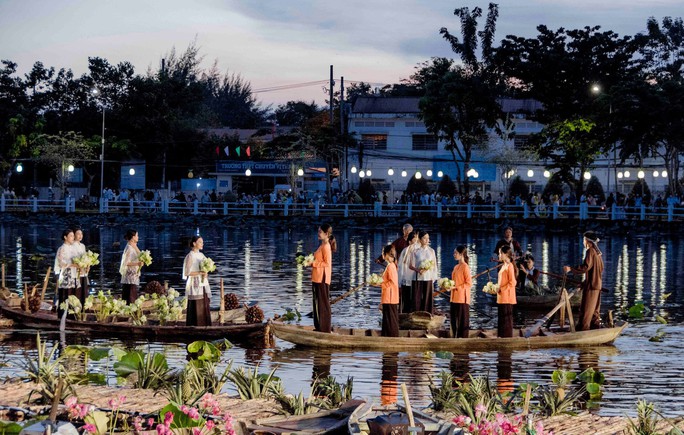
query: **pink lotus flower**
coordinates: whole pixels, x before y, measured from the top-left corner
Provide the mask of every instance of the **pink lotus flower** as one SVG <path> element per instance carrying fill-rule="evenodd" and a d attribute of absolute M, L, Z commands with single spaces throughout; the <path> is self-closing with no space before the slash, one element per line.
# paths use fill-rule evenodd
<path fill-rule="evenodd" d="M 97 433 L 97 429 L 95 425 L 91 423 L 88 423 L 84 425 L 84 433 L 96 434 Z"/>
<path fill-rule="evenodd" d="M 210 432 L 213 431 L 213 430 L 215 426 L 215 422 L 212 420 L 207 420 L 205 424 L 206 429 Z"/>
<path fill-rule="evenodd" d="M 169 411 L 165 414 L 164 419 L 164 426 L 169 427 L 173 420 L 173 413 L 170 411 Z"/>

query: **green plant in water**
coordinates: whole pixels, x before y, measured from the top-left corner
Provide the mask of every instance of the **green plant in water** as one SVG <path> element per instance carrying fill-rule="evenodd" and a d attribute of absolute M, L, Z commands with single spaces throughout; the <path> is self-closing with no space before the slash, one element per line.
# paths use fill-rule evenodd
<path fill-rule="evenodd" d="M 573 372 L 561 369 L 557 369 L 552 374 L 552 381 L 556 388 L 556 391 L 559 398 L 562 401 L 565 396 L 565 391 L 568 386 L 576 379 L 576 374 Z"/>
<path fill-rule="evenodd" d="M 353 397 L 353 377 L 348 377 L 346 383 L 344 384 L 337 383 L 336 379 L 331 376 L 327 376 L 327 377 L 315 379 L 312 388 L 312 394 L 321 399 L 322 399 L 321 406 L 327 409 L 333 409 L 338 407 L 343 403 L 349 400 Z"/>
<path fill-rule="evenodd" d="M 431 407 L 436 411 L 441 411 L 454 408 L 458 398 L 458 393 L 454 386 L 458 384 L 452 373 L 443 369 L 439 375 L 441 382 L 438 386 L 435 384 L 432 377 L 429 377 L 429 388 L 431 396 Z"/>
<path fill-rule="evenodd" d="M 585 388 L 591 399 L 599 399 L 602 395 L 602 386 L 605 382 L 605 377 L 603 373 L 599 371 L 594 370 L 593 368 L 589 367 L 577 376 L 579 380 L 585 383 Z"/>
<path fill-rule="evenodd" d="M 660 419 L 664 419 L 664 416 L 656 409 L 654 404 L 641 399 L 637 403 L 637 417 L 636 421 L 629 417 L 627 433 L 631 435 L 656 435 L 665 433 L 657 428 L 660 422 Z M 673 427 L 666 435 L 681 435 L 684 433 L 671 423 L 668 423 Z"/>
<path fill-rule="evenodd" d="M 220 394 L 225 384 L 228 380 L 229 373 L 232 366 L 232 361 L 229 361 L 227 366 L 220 375 L 217 375 L 215 362 L 202 360 L 191 360 L 178 375 L 173 377 L 156 391 L 159 392 L 171 402 L 194 406 L 201 397 L 208 393 L 216 395 Z"/>
<path fill-rule="evenodd" d="M 325 407 L 325 400 L 317 397 L 314 393 L 316 386 L 316 382 L 315 380 L 309 392 L 309 397 L 305 399 L 303 392 L 301 392 L 296 396 L 283 393 L 282 389 L 277 389 L 274 395 L 275 400 L 281 407 L 284 414 L 289 415 L 304 415 L 316 412 Z"/>
<path fill-rule="evenodd" d="M 83 371 L 80 377 L 82 381 L 92 382 L 101 385 L 106 385 L 106 374 L 109 368 L 109 359 L 104 373 L 89 373 L 88 370 L 89 361 L 99 361 L 105 358 L 109 358 L 110 352 L 115 348 L 104 348 L 81 345 L 68 345 L 64 351 L 64 357 L 68 359 L 74 359 L 78 360 L 82 358 Z"/>
<path fill-rule="evenodd" d="M 508 406 L 487 376 L 477 377 L 469 376 L 469 382 L 461 382 L 457 380 L 447 371 L 443 371 L 439 374 L 443 384 L 438 387 L 431 382 L 430 388 L 433 399 L 433 407 L 438 407 L 448 412 L 469 417 L 476 424 L 483 420 L 490 420 L 498 413 L 505 412 Z"/>
<path fill-rule="evenodd" d="M 568 392 L 564 392 L 562 398 L 559 394 L 558 388 L 546 385 L 537 388 L 534 392 L 533 396 L 538 404 L 536 407 L 539 413 L 551 416 L 565 414 L 574 415 L 574 411 L 576 407 L 580 402 L 585 390 L 583 386 Z"/>
<path fill-rule="evenodd" d="M 31 401 L 31 397 L 34 392 L 38 393 L 44 403 L 51 403 L 57 391 L 58 384 L 62 381 L 62 388 L 60 396 L 60 401 L 73 393 L 72 383 L 74 382 L 74 377 L 72 373 L 65 369 L 62 356 L 55 356 L 58 348 L 55 344 L 49 352 L 47 349 L 47 342 L 42 342 L 40 338 L 40 334 L 36 334 L 36 348 L 37 354 L 35 359 L 26 354 L 22 367 L 26 373 L 26 379 L 40 385 L 40 388 L 31 392 L 28 400 Z"/>
<path fill-rule="evenodd" d="M 282 315 L 277 319 L 284 322 L 302 321 L 301 320 L 302 317 L 301 314 L 296 307 L 293 311 L 291 308 L 286 308 L 286 313 Z"/>
<path fill-rule="evenodd" d="M 243 366 L 229 371 L 228 379 L 236 386 L 238 393 L 243 400 L 247 400 L 259 398 L 266 398 L 274 395 L 273 392 L 282 389 L 280 378 L 273 376 L 278 367 L 274 367 L 269 374 L 262 374 L 258 373 L 259 364 L 257 364 L 252 371 L 246 370 Z"/>
<path fill-rule="evenodd" d="M 150 389 L 160 389 L 165 383 L 169 381 L 171 370 L 168 365 L 165 355 L 160 353 L 145 353 L 137 350 L 125 353 L 114 365 L 114 371 L 121 377 L 126 378 L 135 373 L 136 375 L 133 384 L 133 388 Z"/>

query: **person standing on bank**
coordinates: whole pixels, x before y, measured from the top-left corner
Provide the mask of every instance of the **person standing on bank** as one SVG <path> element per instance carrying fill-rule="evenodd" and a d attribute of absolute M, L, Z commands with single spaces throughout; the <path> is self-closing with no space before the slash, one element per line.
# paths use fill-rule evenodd
<path fill-rule="evenodd" d="M 143 262 L 139 260 L 140 250 L 137 245 L 139 237 L 136 230 L 128 229 L 123 238 L 129 243 L 127 243 L 122 255 L 119 271 L 121 275 L 122 293 L 122 299 L 126 301 L 130 304 L 136 300 L 138 296 L 138 288 L 140 281 L 141 267 L 143 266 Z"/>
<path fill-rule="evenodd" d="M 513 252 L 510 246 L 503 246 L 499 252 L 499 261 L 503 263 L 498 275 L 498 280 L 499 288 L 497 296 L 498 316 L 498 337 L 506 338 L 513 336 L 513 305 L 517 304 L 516 297 L 516 270 L 513 261 Z"/>
<path fill-rule="evenodd" d="M 400 258 L 401 253 L 405 248 L 409 246 L 408 236 L 413 230 L 412 225 L 407 223 L 403 227 L 403 235 L 395 240 L 390 244 L 394 246 L 395 250 L 396 259 Z M 381 255 L 374 261 L 378 264 L 384 264 L 384 256 L 381 252 Z"/>
<path fill-rule="evenodd" d="M 472 278 L 468 262 L 467 246 L 459 245 L 454 251 L 454 258 L 458 263 L 453 269 L 451 278 L 455 284 L 454 288 L 451 290 L 450 305 L 450 316 L 452 336 L 460 338 L 469 338 L 469 312 L 471 297 Z"/>
<path fill-rule="evenodd" d="M 79 281 L 80 285 L 75 294 L 81 302 L 82 306 L 85 302 L 85 300 L 88 295 L 89 284 L 88 275 L 89 271 L 87 267 L 83 269 L 79 268 Z M 81 242 L 83 238 L 83 231 L 79 228 L 73 228 L 74 235 L 73 252 L 73 257 L 79 257 L 86 253 L 86 246 Z"/>
<path fill-rule="evenodd" d="M 400 288 L 399 309 L 401 313 L 409 313 L 413 311 L 414 305 L 412 295 L 412 284 L 414 273 L 410 268 L 410 266 L 414 249 L 419 245 L 419 242 L 415 231 L 411 231 L 407 237 L 407 241 L 408 245 L 403 249 L 398 257 L 397 265 Z"/>
<path fill-rule="evenodd" d="M 581 285 L 582 295 L 579 316 L 578 330 L 583 331 L 600 328 L 600 312 L 602 279 L 602 275 L 604 268 L 602 253 L 598 247 L 599 238 L 595 232 L 591 231 L 586 231 L 583 236 L 583 243 L 585 250 L 585 255 L 583 263 L 574 267 L 568 266 L 564 266 L 563 270 L 566 274 L 571 271 L 578 274 L 587 274 Z"/>
<path fill-rule="evenodd" d="M 383 249 L 383 259 L 387 262 L 387 266 L 382 276 L 381 291 L 381 299 L 380 308 L 383 314 L 381 335 L 387 337 L 399 337 L 399 292 L 397 267 L 395 261 L 393 244 L 388 244 Z"/>
<path fill-rule="evenodd" d="M 211 293 L 208 278 L 208 273 L 201 271 L 201 263 L 205 256 L 201 251 L 203 248 L 203 239 L 199 236 L 193 236 L 190 241 L 190 251 L 185 258 L 183 268 L 183 277 L 186 281 L 186 296 L 188 301 L 186 323 L 187 326 L 211 326 L 210 303 Z"/>
<path fill-rule="evenodd" d="M 429 313 L 433 313 L 433 284 L 437 277 L 437 265 L 435 252 L 429 245 L 430 240 L 427 232 L 421 231 L 418 235 L 421 244 L 414 250 L 410 267 L 415 273 L 415 279 L 412 283 L 414 306 L 414 311 L 425 311 Z M 423 267 L 428 262 L 432 262 L 428 268 Z"/>
<path fill-rule="evenodd" d="M 332 252 L 336 252 L 336 242 L 332 232 L 332 227 L 328 224 L 323 224 L 318 229 L 318 238 L 320 242 L 319 248 L 314 253 L 314 260 L 312 264 L 313 311 L 314 315 L 314 326 L 316 331 L 331 333 L 331 310 L 329 293 L 329 289 L 331 281 L 332 265 Z"/>
<path fill-rule="evenodd" d="M 491 261 L 499 261 L 499 252 L 502 246 L 509 246 L 512 252 L 513 260 L 517 257 L 522 256 L 522 250 L 521 246 L 517 240 L 513 239 L 513 230 L 511 226 L 504 228 L 504 238 L 499 240 L 495 246 L 495 247 Z"/>
<path fill-rule="evenodd" d="M 61 318 L 65 310 L 61 309 L 61 304 L 68 299 L 68 295 L 74 295 L 80 284 L 79 281 L 78 267 L 74 264 L 72 260 L 74 256 L 74 233 L 72 229 L 63 230 L 62 237 L 63 243 L 57 251 L 54 264 L 54 273 L 58 275 L 57 294 L 58 298 L 57 307 L 58 318 Z"/>

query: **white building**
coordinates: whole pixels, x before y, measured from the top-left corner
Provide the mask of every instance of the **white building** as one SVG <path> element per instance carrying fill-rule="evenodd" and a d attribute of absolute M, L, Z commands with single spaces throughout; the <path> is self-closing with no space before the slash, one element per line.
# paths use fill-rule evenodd
<path fill-rule="evenodd" d="M 349 149 L 347 162 L 349 187 L 356 188 L 363 177 L 368 177 L 380 189 L 394 192 L 395 197 L 399 197 L 412 176 L 416 174 L 438 183 L 443 173 L 456 180 L 456 167 L 451 152 L 444 148 L 445 143 L 436 140 L 434 136 L 428 133 L 424 124 L 419 118 L 419 97 L 359 97 L 352 108 L 348 129 L 360 142 L 359 149 Z M 472 188 L 495 194 L 505 191 L 510 178 L 518 176 L 530 184 L 532 191 L 541 191 L 550 175 L 545 169 L 543 161 L 528 160 L 520 157 L 511 163 L 511 167 L 505 169 L 493 162 L 493 158 L 506 149 L 513 150 L 520 148 L 530 134 L 539 132 L 543 126 L 536 122 L 526 119 L 524 114 L 539 108 L 539 103 L 533 100 L 501 99 L 503 111 L 511 114 L 515 125 L 515 139 L 505 142 L 493 134 L 487 152 L 474 152 L 470 166 L 477 172 L 471 178 Z M 607 193 L 614 191 L 617 182 L 619 192 L 628 193 L 636 181 L 641 170 L 653 194 L 663 192 L 667 185 L 667 178 L 663 176 L 664 165 L 654 160 L 645 160 L 643 168 L 626 165 L 622 167 L 612 154 L 597 160 L 589 175 L 596 175 Z M 509 168 L 509 174 L 503 173 Z"/>

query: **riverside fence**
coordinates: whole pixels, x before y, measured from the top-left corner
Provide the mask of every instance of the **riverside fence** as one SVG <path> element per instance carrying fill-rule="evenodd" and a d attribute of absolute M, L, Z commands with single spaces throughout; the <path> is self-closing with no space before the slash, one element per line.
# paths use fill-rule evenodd
<path fill-rule="evenodd" d="M 217 203 L 197 201 L 186 203 L 169 200 L 156 201 L 110 201 L 102 199 L 97 203 L 77 204 L 76 198 L 68 197 L 58 201 L 42 200 L 36 198 L 22 199 L 8 198 L 0 196 L 0 213 L 52 213 L 56 212 L 73 213 L 133 214 L 138 213 L 189 214 L 279 216 L 368 217 L 432 217 L 436 218 L 449 217 L 474 218 L 480 217 L 495 218 L 545 218 L 557 220 L 567 219 L 642 220 L 684 221 L 684 207 L 673 204 L 659 208 L 642 206 L 628 207 L 614 205 L 609 209 L 599 206 L 590 206 L 585 203 L 573 205 L 530 206 L 526 204 L 518 205 L 502 205 L 497 203 L 489 205 L 464 204 L 460 205 L 442 204 L 421 205 L 415 204 L 384 204 L 377 202 L 373 204 L 271 203 L 258 202 L 248 203 Z"/>

